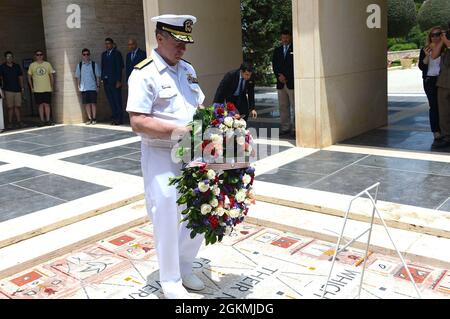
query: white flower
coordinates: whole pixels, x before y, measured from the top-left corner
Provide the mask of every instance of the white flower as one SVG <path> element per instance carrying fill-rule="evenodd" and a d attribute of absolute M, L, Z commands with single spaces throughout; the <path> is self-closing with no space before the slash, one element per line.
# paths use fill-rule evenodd
<path fill-rule="evenodd" d="M 217 199 L 215 197 L 214 199 L 210 201 L 210 205 L 215 208 L 219 205 L 217 204 L 219 204 Z"/>
<path fill-rule="evenodd" d="M 223 138 L 222 136 L 217 134 L 215 134 L 211 135 L 211 138 L 210 138 L 214 145 L 222 145 L 223 143 Z"/>
<path fill-rule="evenodd" d="M 237 140 L 237 144 L 242 146 L 243 145 L 245 144 L 245 138 L 244 136 L 240 136 L 235 140 Z"/>
<path fill-rule="evenodd" d="M 240 128 L 241 127 L 244 129 L 246 129 L 247 125 L 246 121 L 244 119 L 240 119 L 242 120 L 239 120 L 240 124 Z"/>
<path fill-rule="evenodd" d="M 251 181 L 251 176 L 247 174 L 245 174 L 242 179 L 242 180 L 244 184 L 244 185 L 248 185 Z"/>
<path fill-rule="evenodd" d="M 215 214 L 218 216 L 222 217 L 225 213 L 226 212 L 225 209 L 221 208 L 223 207 L 219 207 L 215 209 Z"/>
<path fill-rule="evenodd" d="M 224 132 L 228 129 L 227 128 L 224 124 L 220 124 L 219 129 L 223 132 Z"/>
<path fill-rule="evenodd" d="M 241 203 L 245 201 L 246 197 L 246 190 L 240 190 L 236 195 L 236 199 L 238 203 Z"/>
<path fill-rule="evenodd" d="M 201 207 L 201 211 L 202 215 L 206 215 L 210 213 L 211 213 L 212 209 L 212 207 L 211 206 L 207 204 L 203 204 Z"/>
<path fill-rule="evenodd" d="M 233 127 L 233 123 L 234 121 L 232 117 L 226 117 L 224 120 L 224 124 L 228 127 L 230 128 Z"/>
<path fill-rule="evenodd" d="M 216 196 L 220 195 L 220 188 L 216 185 L 214 185 L 212 190 L 215 196 L 216 194 Z"/>
<path fill-rule="evenodd" d="M 211 180 L 215 179 L 216 178 L 216 174 L 214 170 L 208 170 L 207 175 L 208 179 Z"/>
<path fill-rule="evenodd" d="M 226 227 L 224 235 L 227 236 L 229 236 L 232 232 L 233 231 L 232 227 L 228 226 L 229 227 Z"/>
<path fill-rule="evenodd" d="M 229 212 L 229 216 L 232 218 L 237 218 L 239 217 L 241 212 L 240 213 L 240 209 L 231 209 Z"/>
<path fill-rule="evenodd" d="M 248 206 L 250 206 L 252 203 L 250 199 L 245 199 L 244 204 Z"/>
<path fill-rule="evenodd" d="M 205 182 L 203 181 L 198 184 L 198 189 L 199 187 L 200 192 L 204 193 L 208 191 L 210 188 L 209 184 L 205 184 Z"/>
<path fill-rule="evenodd" d="M 240 120 L 234 120 L 233 127 L 237 129 L 238 129 L 242 127 L 242 124 Z"/>

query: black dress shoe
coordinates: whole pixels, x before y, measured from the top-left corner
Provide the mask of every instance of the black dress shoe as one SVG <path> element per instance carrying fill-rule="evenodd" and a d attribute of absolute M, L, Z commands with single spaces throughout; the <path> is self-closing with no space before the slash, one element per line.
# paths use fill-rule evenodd
<path fill-rule="evenodd" d="M 450 140 L 442 139 L 437 139 L 433 141 L 432 148 L 442 148 L 450 146 Z"/>

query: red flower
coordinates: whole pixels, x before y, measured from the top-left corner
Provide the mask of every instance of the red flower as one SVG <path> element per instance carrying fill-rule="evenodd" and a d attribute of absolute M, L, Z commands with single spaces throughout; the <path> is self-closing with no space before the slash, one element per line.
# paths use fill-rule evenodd
<path fill-rule="evenodd" d="M 233 208 L 235 204 L 235 198 L 232 196 L 229 197 L 230 203 L 230 207 L 232 207 Z"/>
<path fill-rule="evenodd" d="M 213 126 L 219 126 L 220 125 L 220 121 L 217 119 L 216 119 L 212 121 L 211 124 Z"/>
<path fill-rule="evenodd" d="M 227 106 L 228 111 L 233 112 L 237 112 L 237 110 L 234 104 L 230 102 L 229 103 L 228 101 Z"/>
<path fill-rule="evenodd" d="M 216 229 L 218 226 L 219 222 L 217 217 L 215 216 L 211 216 L 210 215 L 209 220 L 213 229 Z"/>
<path fill-rule="evenodd" d="M 202 150 L 206 150 L 204 149 L 212 142 L 210 141 L 204 141 L 202 145 Z"/>
<path fill-rule="evenodd" d="M 217 113 L 222 116 L 224 115 L 225 111 L 223 107 L 221 107 L 217 109 Z"/>

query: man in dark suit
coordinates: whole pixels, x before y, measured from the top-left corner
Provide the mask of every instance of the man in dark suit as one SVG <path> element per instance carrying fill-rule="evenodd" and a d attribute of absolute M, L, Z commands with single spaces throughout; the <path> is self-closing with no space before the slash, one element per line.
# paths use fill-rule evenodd
<path fill-rule="evenodd" d="M 255 99 L 254 86 L 255 88 L 253 73 L 253 67 L 248 63 L 243 63 L 239 70 L 234 70 L 226 74 L 220 84 L 215 95 L 214 103 L 218 103 L 231 102 L 235 104 L 241 116 L 246 120 L 247 120 L 250 114 L 254 118 L 258 117 L 255 107 Z"/>
<path fill-rule="evenodd" d="M 102 53 L 101 68 L 101 77 L 104 84 L 105 93 L 106 95 L 112 111 L 112 125 L 119 125 L 123 124 L 122 90 L 122 75 L 124 66 L 122 54 L 117 49 L 114 44 L 114 42 L 110 37 L 105 40 L 106 51 Z"/>
<path fill-rule="evenodd" d="M 291 109 L 295 115 L 294 77 L 294 64 L 293 53 L 292 36 L 290 31 L 284 30 L 281 35 L 282 46 L 275 49 L 272 62 L 273 66 L 273 70 L 277 79 L 277 85 L 281 123 L 281 135 L 286 135 L 292 133 L 291 119 Z M 294 118 L 292 122 L 296 123 Z"/>
<path fill-rule="evenodd" d="M 128 44 L 129 52 L 126 57 L 126 80 L 128 83 L 128 80 L 135 66 L 147 58 L 147 55 L 145 51 L 138 48 L 137 40 L 133 38 L 132 38 L 128 40 Z"/>

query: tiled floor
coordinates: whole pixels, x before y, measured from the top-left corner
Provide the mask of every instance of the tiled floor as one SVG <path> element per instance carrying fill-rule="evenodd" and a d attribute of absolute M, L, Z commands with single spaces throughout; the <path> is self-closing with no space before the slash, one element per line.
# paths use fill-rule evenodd
<path fill-rule="evenodd" d="M 389 106 L 389 111 L 394 113 L 390 113 L 389 124 L 387 127 L 376 129 L 345 141 L 339 144 L 348 145 L 354 145 L 401 149 L 406 150 L 431 152 L 450 153 L 450 147 L 435 149 L 431 147 L 433 140 L 433 135 L 431 132 L 429 119 L 428 104 L 426 97 L 406 97 L 390 97 Z"/>
<path fill-rule="evenodd" d="M 28 168 L 22 168 L 0 173 L 0 222 L 23 216 L 41 210 L 66 203 L 66 202 L 81 198 L 107 190 L 107 187 L 102 186 L 44 172 Z"/>
<path fill-rule="evenodd" d="M 66 163 L 80 164 L 79 170 L 84 166 L 141 177 L 141 142 L 135 142 L 123 145 L 121 140 L 136 136 L 133 132 L 94 127 L 76 126 L 61 126 L 37 130 L 33 130 L 6 136 L 0 136 L 0 148 L 15 152 L 19 158 L 25 154 L 43 157 L 71 150 L 76 155 L 58 160 L 61 164 Z M 28 168 L 26 164 L 19 168 L 0 172 L 0 222 L 5 221 L 59 205 L 110 189 L 101 185 L 93 178 L 88 178 L 84 181 L 49 173 L 44 169 L 40 170 Z M 288 149 L 288 147 L 261 144 L 258 154 L 259 159 L 265 158 Z M 97 145 L 101 147 L 103 143 L 108 143 L 116 141 L 121 145 L 86 153 L 83 147 Z M 107 176 L 109 172 L 98 172 Z M 32 158 L 28 159 L 33 162 Z M 69 169 L 77 169 L 73 167 Z"/>
<path fill-rule="evenodd" d="M 137 136 L 133 133 L 107 129 L 82 127 L 76 126 L 64 126 L 40 130 L 36 130 L 26 133 L 22 133 L 6 136 L 0 136 L 0 149 L 4 149 L 19 152 L 40 156 L 45 156 L 76 149 L 124 139 Z"/>
<path fill-rule="evenodd" d="M 230 237 L 224 239 L 223 243 L 213 246 L 203 247 L 194 263 L 194 271 L 205 283 L 206 289 L 192 295 L 202 299 L 230 298 L 235 299 L 316 299 L 321 297 L 330 266 L 330 258 L 334 253 L 334 244 L 272 229 L 243 225 Z M 146 225 L 113 236 L 0 281 L 0 299 L 145 299 L 164 298 L 158 279 L 158 266 L 154 248 L 152 226 Z M 418 297 L 399 259 L 371 253 L 367 263 L 361 298 L 380 299 L 388 298 L 409 299 Z M 363 252 L 350 248 L 339 256 L 325 298 L 331 299 L 356 298 L 363 260 Z M 450 298 L 450 271 L 408 261 L 407 262 L 423 298 Z"/>
<path fill-rule="evenodd" d="M 328 151 L 320 151 L 311 155 L 283 166 L 278 171 L 258 176 L 257 180 L 342 194 L 353 196 L 377 182 L 381 183 L 379 196 L 380 200 L 421 207 L 449 211 L 450 185 L 450 163 L 435 162 L 422 160 L 418 160 Z"/>

